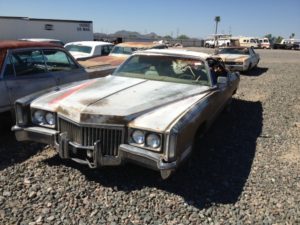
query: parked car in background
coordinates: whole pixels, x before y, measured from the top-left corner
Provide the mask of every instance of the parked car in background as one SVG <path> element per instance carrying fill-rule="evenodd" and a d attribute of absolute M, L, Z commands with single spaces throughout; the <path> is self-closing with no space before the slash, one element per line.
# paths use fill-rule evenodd
<path fill-rule="evenodd" d="M 259 47 L 265 49 L 270 49 L 271 47 L 270 43 L 268 38 L 263 38 L 259 39 Z"/>
<path fill-rule="evenodd" d="M 40 42 L 45 42 L 55 44 L 62 46 L 64 46 L 64 42 L 60 41 L 62 40 L 55 39 L 39 38 L 23 38 L 18 40 L 25 41 Z"/>
<path fill-rule="evenodd" d="M 253 37 L 245 37 L 241 36 L 243 37 L 231 37 L 230 42 L 231 40 L 231 46 L 250 47 L 249 48 L 251 47 L 254 48 L 259 48 L 259 40 L 257 38 Z"/>
<path fill-rule="evenodd" d="M 64 46 L 71 54 L 76 60 L 86 60 L 86 59 L 98 56 L 105 56 L 109 54 L 112 49 L 114 45 L 112 43 L 99 41 L 80 41 L 78 42 L 72 42 L 68 43 Z"/>
<path fill-rule="evenodd" d="M 284 49 L 299 50 L 300 48 L 300 40 L 298 39 L 284 39 L 279 43 L 274 43 L 272 47 L 274 49 Z"/>
<path fill-rule="evenodd" d="M 58 86 L 59 85 L 89 78 L 89 75 L 84 68 L 80 66 L 64 48 L 57 45 L 43 42 L 19 41 L 0 41 L 0 112 L 12 110 L 15 100 L 26 95 L 52 87 Z"/>
<path fill-rule="evenodd" d="M 126 42 L 115 45 L 108 56 L 91 58 L 91 59 L 79 62 L 81 65 L 87 68 L 94 68 L 106 66 L 110 66 L 112 69 L 111 73 L 117 66 L 118 66 L 127 59 L 130 55 L 139 50 L 154 49 L 162 49 L 167 48 L 167 45 L 163 43 L 141 42 Z"/>
<path fill-rule="evenodd" d="M 221 38 L 217 40 L 211 39 L 207 39 L 204 44 L 204 47 L 208 48 L 212 48 L 224 46 L 229 46 L 231 42 L 230 43 L 230 39 L 223 39 Z"/>
<path fill-rule="evenodd" d="M 54 145 L 62 159 L 71 159 L 79 163 L 86 164 L 93 168 L 104 166 L 116 166 L 127 162 L 131 162 L 160 171 L 162 178 L 168 178 L 192 152 L 194 140 L 197 136 L 197 132 L 204 132 L 212 123 L 216 117 L 231 101 L 232 95 L 236 92 L 239 82 L 239 74 L 235 72 L 230 72 L 223 67 L 216 58 L 211 58 L 208 54 L 183 50 L 168 49 L 164 50 L 151 49 L 134 53 L 115 72 L 112 76 L 91 80 L 40 96 L 30 102 L 26 99 L 19 99 L 16 104 L 17 118 L 17 123 L 13 128 L 18 141 L 34 141 Z"/>
<path fill-rule="evenodd" d="M 227 68 L 231 70 L 238 71 L 248 71 L 257 66 L 260 60 L 260 56 L 254 51 L 253 47 L 227 47 L 225 48 L 220 48 L 216 51 L 216 55 L 217 55 L 222 58 Z"/>

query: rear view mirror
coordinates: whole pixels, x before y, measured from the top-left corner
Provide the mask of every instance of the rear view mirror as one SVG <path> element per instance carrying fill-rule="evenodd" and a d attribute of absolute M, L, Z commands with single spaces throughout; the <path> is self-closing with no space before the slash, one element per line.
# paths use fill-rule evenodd
<path fill-rule="evenodd" d="M 217 79 L 217 83 L 220 84 L 227 84 L 228 82 L 228 78 L 224 76 L 219 76 Z"/>

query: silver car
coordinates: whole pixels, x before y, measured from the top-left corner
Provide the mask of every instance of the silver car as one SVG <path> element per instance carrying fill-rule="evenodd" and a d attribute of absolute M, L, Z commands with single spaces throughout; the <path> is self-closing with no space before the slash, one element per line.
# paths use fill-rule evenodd
<path fill-rule="evenodd" d="M 88 74 L 83 67 L 79 65 L 69 53 L 62 47 L 54 44 L 41 42 L 17 41 L 0 41 L 0 109 L 0 113 L 13 109 L 13 106 L 16 99 L 38 91 L 46 90 L 51 87 L 54 87 L 59 85 L 89 78 Z"/>

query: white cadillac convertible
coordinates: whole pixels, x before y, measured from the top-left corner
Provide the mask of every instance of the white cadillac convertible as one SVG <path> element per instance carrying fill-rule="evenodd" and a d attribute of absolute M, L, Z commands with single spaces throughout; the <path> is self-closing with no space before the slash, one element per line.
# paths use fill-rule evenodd
<path fill-rule="evenodd" d="M 203 53 L 181 50 L 167 50 L 148 50 L 135 53 L 124 62 L 113 74 L 106 77 L 78 82 L 52 91 L 44 95 L 34 94 L 18 100 L 15 105 L 16 115 L 16 125 L 12 128 L 18 141 L 34 141 L 54 146 L 62 159 L 71 159 L 79 163 L 86 164 L 93 168 L 104 166 L 115 166 L 130 162 L 160 171 L 162 178 L 168 178 L 184 160 L 188 158 L 193 148 L 193 142 L 198 132 L 204 132 L 212 123 L 218 114 L 230 103 L 232 96 L 237 90 L 239 82 L 239 73 L 227 71 L 220 59 Z"/>

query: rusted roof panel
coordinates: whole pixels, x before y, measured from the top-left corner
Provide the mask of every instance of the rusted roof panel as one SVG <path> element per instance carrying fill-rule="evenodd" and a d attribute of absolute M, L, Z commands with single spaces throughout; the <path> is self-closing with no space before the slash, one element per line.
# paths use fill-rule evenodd
<path fill-rule="evenodd" d="M 58 47 L 60 46 L 55 44 L 44 42 L 38 42 L 22 41 L 6 40 L 2 40 L 4 41 L 0 41 L 0 49 L 4 50 L 9 49 L 22 48 L 39 47 Z"/>

